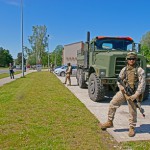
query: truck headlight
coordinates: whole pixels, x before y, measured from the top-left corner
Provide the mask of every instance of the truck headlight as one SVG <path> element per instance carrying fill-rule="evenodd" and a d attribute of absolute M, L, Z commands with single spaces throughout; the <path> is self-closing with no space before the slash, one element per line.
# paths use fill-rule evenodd
<path fill-rule="evenodd" d="M 106 70 L 104 69 L 100 69 L 99 75 L 101 76 L 99 77 L 105 77 L 106 75 Z"/>

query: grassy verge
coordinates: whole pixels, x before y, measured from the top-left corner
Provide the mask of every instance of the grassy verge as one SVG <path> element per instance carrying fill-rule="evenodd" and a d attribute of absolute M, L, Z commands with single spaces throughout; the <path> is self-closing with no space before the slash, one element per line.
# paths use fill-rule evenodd
<path fill-rule="evenodd" d="M 139 149 L 144 147 L 149 148 L 149 142 L 140 142 L 138 143 L 130 142 L 123 144 L 125 145 L 116 143 L 110 135 L 106 132 L 101 131 L 98 125 L 98 121 L 76 97 L 66 88 L 64 86 L 54 75 L 47 72 L 38 72 L 27 75 L 25 78 L 21 78 L 2 87 L 0 87 L 0 149 L 8 149 L 13 150 L 19 149 L 60 150 L 92 150 L 121 149 L 125 148 L 134 149 L 134 148 Z"/>
<path fill-rule="evenodd" d="M 8 70 L 8 67 L 0 67 L 0 69 L 7 70 Z"/>
<path fill-rule="evenodd" d="M 0 74 L 0 79 L 5 78 L 11 76 L 7 73 L 4 73 Z M 19 74 L 23 71 L 17 71 L 13 74 Z"/>

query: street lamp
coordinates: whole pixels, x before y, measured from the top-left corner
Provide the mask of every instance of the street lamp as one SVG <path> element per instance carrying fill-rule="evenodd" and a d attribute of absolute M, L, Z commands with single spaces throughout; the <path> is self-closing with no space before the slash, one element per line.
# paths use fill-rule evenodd
<path fill-rule="evenodd" d="M 21 43 L 22 51 L 22 77 L 24 77 L 24 53 L 23 40 L 23 0 L 21 0 L 21 39 L 22 43 L 21 41 L 22 45 Z"/>
<path fill-rule="evenodd" d="M 49 34 L 48 37 L 48 48 L 47 46 L 48 50 L 48 72 L 50 68 L 49 59 Z"/>
<path fill-rule="evenodd" d="M 56 55 L 57 57 L 56 53 L 56 49 L 55 52 L 55 68 L 57 64 L 56 60 L 57 62 Z"/>

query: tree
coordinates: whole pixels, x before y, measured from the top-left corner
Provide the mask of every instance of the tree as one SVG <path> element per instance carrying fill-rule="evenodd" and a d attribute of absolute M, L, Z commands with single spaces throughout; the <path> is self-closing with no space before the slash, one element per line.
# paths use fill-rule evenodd
<path fill-rule="evenodd" d="M 141 53 L 145 56 L 146 56 L 149 61 L 150 61 L 150 32 L 147 32 L 146 34 L 142 36 L 142 38 L 140 42 L 141 46 Z"/>
<path fill-rule="evenodd" d="M 13 63 L 13 58 L 11 54 L 10 55 L 9 50 L 6 50 L 1 47 L 0 48 L 0 66 L 3 67 L 8 67 L 9 63 Z"/>
<path fill-rule="evenodd" d="M 62 56 L 63 46 L 61 45 L 57 45 L 55 49 L 50 55 L 50 62 L 56 66 L 58 66 L 62 65 Z"/>
<path fill-rule="evenodd" d="M 16 62 L 17 65 L 21 65 L 22 63 L 22 52 L 18 53 L 17 57 Z M 24 57 L 24 64 L 26 64 L 26 59 Z"/>
<path fill-rule="evenodd" d="M 48 52 L 44 52 L 42 56 L 42 65 L 47 66 L 48 66 L 48 57 L 49 53 Z M 50 62 L 50 61 L 49 60 L 49 62 Z"/>
<path fill-rule="evenodd" d="M 22 63 L 22 53 L 18 53 L 17 56 L 16 64 L 19 65 L 23 64 Z"/>
<path fill-rule="evenodd" d="M 42 59 L 44 56 L 46 48 L 48 45 L 48 36 L 46 36 L 47 32 L 47 30 L 46 26 L 33 26 L 32 31 L 33 31 L 33 35 L 28 37 L 30 38 L 28 39 L 30 44 L 31 44 L 31 50 L 27 49 L 29 50 L 27 54 L 30 60 L 32 57 L 32 60 L 34 56 L 35 57 L 35 61 L 37 65 L 38 64 L 42 62 Z"/>
<path fill-rule="evenodd" d="M 61 45 L 57 45 L 59 46 L 56 46 L 55 50 L 57 58 L 56 56 L 56 58 L 57 64 L 55 65 L 59 66 L 62 65 L 62 56 L 63 46 Z"/>

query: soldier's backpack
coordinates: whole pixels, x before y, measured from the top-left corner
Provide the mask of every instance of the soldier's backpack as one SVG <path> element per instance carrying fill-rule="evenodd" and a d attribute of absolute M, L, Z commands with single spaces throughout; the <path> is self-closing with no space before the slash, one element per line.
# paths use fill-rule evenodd
<path fill-rule="evenodd" d="M 71 65 L 70 74 L 72 74 L 72 67 Z"/>

